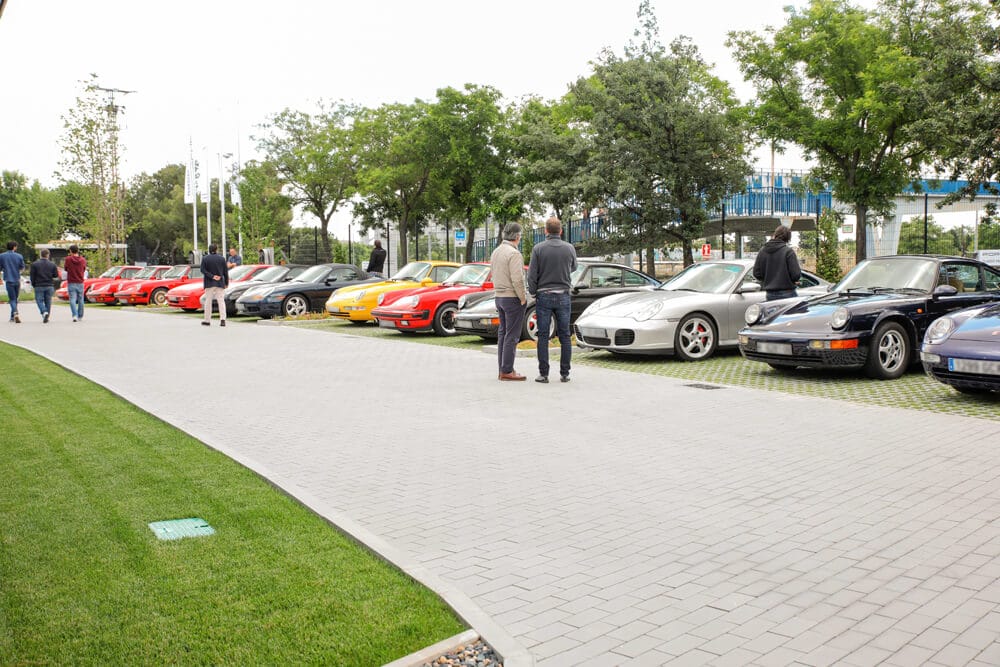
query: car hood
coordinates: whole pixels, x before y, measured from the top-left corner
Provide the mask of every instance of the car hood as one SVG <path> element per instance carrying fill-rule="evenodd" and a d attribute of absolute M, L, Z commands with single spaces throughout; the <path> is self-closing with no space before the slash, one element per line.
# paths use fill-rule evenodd
<path fill-rule="evenodd" d="M 194 282 L 187 283 L 177 286 L 169 291 L 175 296 L 189 294 L 204 289 L 204 285 L 202 281 Z"/>
<path fill-rule="evenodd" d="M 771 319 L 753 326 L 754 330 L 777 331 L 785 332 L 792 331 L 831 331 L 830 320 L 834 311 L 841 307 L 845 307 L 854 315 L 865 314 L 889 309 L 907 302 L 926 299 L 927 295 L 908 294 L 889 292 L 877 294 L 840 292 L 807 299 L 792 300 Z"/>
<path fill-rule="evenodd" d="M 659 302 L 663 304 L 678 305 L 694 302 L 704 301 L 706 297 L 717 297 L 722 295 L 676 290 L 653 290 L 649 291 L 627 292 L 611 295 L 598 299 L 595 303 L 600 309 L 591 316 L 628 317 L 652 303 Z"/>
<path fill-rule="evenodd" d="M 994 304 L 979 309 L 958 326 L 956 330 L 950 335 L 949 340 L 960 340 L 986 342 L 1000 344 L 1000 304 Z"/>

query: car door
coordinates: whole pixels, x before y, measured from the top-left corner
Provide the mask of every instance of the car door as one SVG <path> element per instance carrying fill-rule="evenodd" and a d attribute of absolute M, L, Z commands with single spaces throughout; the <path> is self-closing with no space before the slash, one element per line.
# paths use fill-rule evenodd
<path fill-rule="evenodd" d="M 764 292 L 760 283 L 748 268 L 730 292 L 723 317 L 719 318 L 718 324 L 720 329 L 719 336 L 719 341 L 734 341 L 737 337 L 737 333 L 745 324 L 744 316 L 747 308 L 754 303 L 762 303 L 766 298 L 766 292 Z"/>
<path fill-rule="evenodd" d="M 622 291 L 623 285 L 622 267 L 596 265 L 587 267 L 573 286 L 571 293 L 571 319 L 575 321 L 576 317 L 593 302 L 600 298 Z"/>
<path fill-rule="evenodd" d="M 314 280 L 316 281 L 304 286 L 304 291 L 309 302 L 309 310 L 315 310 L 320 309 L 334 289 L 341 287 L 340 281 L 328 282 L 336 276 L 337 268 L 330 268 L 324 275 Z"/>
<path fill-rule="evenodd" d="M 997 285 L 1000 280 L 995 271 L 986 266 L 970 262 L 957 260 L 942 262 L 939 267 L 937 286 L 949 285 L 957 290 L 956 294 L 938 295 L 931 299 L 927 309 L 931 317 L 922 320 L 919 334 L 921 340 L 927 326 L 937 317 L 956 310 L 998 300 L 1000 293 L 993 285 Z"/>

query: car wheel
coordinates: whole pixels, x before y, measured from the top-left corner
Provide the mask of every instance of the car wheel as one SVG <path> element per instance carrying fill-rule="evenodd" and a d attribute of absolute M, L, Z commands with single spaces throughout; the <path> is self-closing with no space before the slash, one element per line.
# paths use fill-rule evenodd
<path fill-rule="evenodd" d="M 522 334 L 521 339 L 526 340 L 537 341 L 538 337 L 538 327 L 536 310 L 535 306 L 531 306 L 526 310 L 524 321 L 522 328 Z M 556 326 L 555 317 L 550 318 L 550 333 L 549 338 L 552 339 L 555 335 Z"/>
<path fill-rule="evenodd" d="M 675 334 L 674 349 L 677 356 L 686 361 L 697 361 L 705 359 L 713 355 L 718 345 L 716 326 L 708 316 L 698 313 L 693 313 L 682 319 L 678 326 Z"/>
<path fill-rule="evenodd" d="M 865 366 L 865 373 L 872 378 L 886 380 L 899 378 L 908 369 L 911 354 L 909 338 L 902 326 L 894 322 L 885 322 L 877 327 L 871 341 Z"/>
<path fill-rule="evenodd" d="M 282 305 L 283 314 L 287 317 L 291 317 L 303 315 L 309 311 L 308 302 L 304 296 L 299 294 L 293 294 L 286 297 Z"/>
<path fill-rule="evenodd" d="M 457 304 L 453 302 L 450 302 L 439 305 L 433 321 L 433 327 L 436 334 L 440 336 L 452 336 L 456 334 L 455 325 L 455 315 L 457 311 Z"/>
<path fill-rule="evenodd" d="M 163 288 L 158 288 L 151 293 L 149 299 L 149 304 L 159 306 L 163 306 L 167 305 L 167 290 Z"/>

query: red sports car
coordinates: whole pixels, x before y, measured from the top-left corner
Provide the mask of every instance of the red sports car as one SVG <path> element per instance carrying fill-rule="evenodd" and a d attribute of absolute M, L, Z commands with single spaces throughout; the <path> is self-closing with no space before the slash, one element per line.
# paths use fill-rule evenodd
<path fill-rule="evenodd" d="M 141 267 L 135 266 L 113 266 L 97 277 L 93 278 L 88 278 L 84 280 L 84 296 L 86 297 L 88 291 L 93 287 L 112 282 L 116 283 L 122 280 L 131 278 L 141 270 Z M 64 279 L 54 295 L 60 300 L 65 301 L 69 301 L 67 283 Z"/>
<path fill-rule="evenodd" d="M 490 265 L 486 263 L 471 263 L 462 266 L 439 285 L 389 292 L 379 296 L 380 304 L 372 312 L 380 327 L 397 329 L 402 332 L 433 331 L 440 336 L 450 336 L 456 334 L 454 316 L 458 309 L 458 299 L 464 295 L 493 289 L 490 272 Z"/>
<path fill-rule="evenodd" d="M 174 267 L 167 265 L 154 265 L 145 267 L 128 279 L 113 281 L 92 287 L 89 291 L 85 292 L 85 299 L 90 303 L 99 303 L 107 305 L 117 305 L 116 293 L 134 281 L 158 277 Z"/>
<path fill-rule="evenodd" d="M 131 305 L 140 305 L 145 304 L 163 306 L 167 304 L 167 292 L 176 286 L 202 279 L 201 268 L 188 265 L 175 265 L 159 277 L 132 281 L 127 285 L 115 292 L 114 296 L 121 303 Z"/>
<path fill-rule="evenodd" d="M 174 307 L 180 308 L 188 312 L 194 312 L 203 308 L 204 285 L 202 280 L 180 285 L 169 290 L 166 295 L 167 304 Z M 256 274 L 272 265 L 262 264 L 239 265 L 229 271 L 230 285 L 251 279 Z"/>

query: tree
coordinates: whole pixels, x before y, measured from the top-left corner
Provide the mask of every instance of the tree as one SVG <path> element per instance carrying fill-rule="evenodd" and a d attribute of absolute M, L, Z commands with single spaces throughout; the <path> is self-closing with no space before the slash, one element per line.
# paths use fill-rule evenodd
<path fill-rule="evenodd" d="M 275 165 L 269 162 L 252 161 L 243 166 L 238 182 L 233 186 L 238 188 L 242 204 L 237 211 L 237 232 L 241 233 L 246 242 L 259 248 L 267 245 L 273 240 L 287 237 L 293 215 L 291 199 L 282 192 L 282 181 Z"/>
<path fill-rule="evenodd" d="M 819 239 L 816 269 L 817 274 L 832 283 L 837 282 L 842 276 L 839 252 L 839 229 L 843 226 L 844 217 L 841 213 L 829 207 L 819 216 L 816 233 Z"/>
<path fill-rule="evenodd" d="M 579 79 L 570 92 L 586 111 L 587 133 L 593 137 L 593 152 L 587 168 L 599 179 L 604 201 L 608 202 L 614 230 L 607 242 L 592 245 L 597 252 L 645 250 L 648 266 L 653 266 L 655 249 L 673 243 L 682 243 L 685 265 L 692 263 L 691 241 L 702 232 L 708 209 L 720 207 L 723 197 L 744 187 L 751 168 L 749 162 L 750 141 L 737 102 L 728 84 L 712 75 L 696 49 L 685 37 L 674 41 L 668 52 L 655 41 L 655 19 L 644 2 L 639 15 L 646 28 L 646 40 L 638 47 L 629 47 L 624 60 L 606 52 L 591 77 Z"/>
<path fill-rule="evenodd" d="M 156 263 L 166 256 L 166 263 L 174 263 L 178 257 L 186 255 L 188 250 L 193 249 L 191 209 L 183 200 L 185 169 L 181 164 L 169 164 L 151 175 L 144 173 L 138 175 L 131 182 L 125 208 L 125 215 L 130 227 L 134 229 L 131 238 L 132 242 L 146 247 L 152 262 Z"/>
<path fill-rule="evenodd" d="M 288 109 L 274 116 L 262 127 L 270 132 L 258 140 L 258 146 L 276 168 L 294 205 L 299 205 L 319 219 L 324 257 L 330 258 L 329 222 L 336 211 L 353 196 L 356 186 L 357 153 L 353 141 L 352 123 L 358 109 L 340 102 L 329 109 L 320 103 L 320 112 L 314 115 Z"/>
<path fill-rule="evenodd" d="M 446 198 L 445 182 L 435 171 L 448 154 L 439 134 L 433 131 L 428 118 L 429 105 L 417 99 L 413 104 L 387 104 L 375 109 L 362 110 L 355 124 L 356 140 L 359 150 L 358 185 L 359 200 L 354 204 L 354 214 L 365 231 L 381 227 L 387 235 L 389 222 L 396 222 L 400 241 L 396 250 L 402 264 L 408 261 L 408 236 L 410 229 L 419 230 L 435 212 L 440 211 Z"/>
<path fill-rule="evenodd" d="M 127 232 L 124 214 L 125 188 L 119 177 L 122 148 L 119 138 L 118 117 L 121 107 L 99 99 L 102 91 L 98 84 L 97 76 L 92 74 L 88 81 L 83 82 L 84 90 L 76 100 L 76 106 L 63 116 L 64 130 L 60 143 L 63 155 L 61 166 L 65 173 L 58 174 L 64 182 L 75 180 L 86 188 L 90 213 L 81 230 L 98 243 L 99 264 L 109 265 L 114 254 L 112 243 L 124 242 Z"/>
<path fill-rule="evenodd" d="M 761 35 L 748 32 L 731 32 L 728 41 L 744 74 L 757 88 L 757 100 L 751 108 L 756 127 L 766 140 L 795 142 L 816 165 L 811 175 L 831 186 L 836 198 L 854 204 L 857 223 L 857 261 L 864 259 L 868 213 L 889 213 L 893 197 L 919 178 L 922 168 L 928 164 L 943 133 L 935 130 L 938 110 L 954 98 L 956 83 L 936 58 L 940 44 L 962 21 L 958 3 L 950 0 L 887 0 L 874 12 L 853 7 L 844 0 L 812 0 L 801 13 L 790 7 L 786 25 Z M 960 40 L 964 31 L 952 33 Z"/>
<path fill-rule="evenodd" d="M 920 254 L 925 253 L 951 255 L 957 254 L 957 250 L 954 237 L 945 231 L 942 226 L 935 221 L 932 215 L 926 219 L 926 251 L 925 247 L 925 219 L 921 216 L 915 216 L 901 224 L 898 252 L 902 254 Z"/>
<path fill-rule="evenodd" d="M 45 188 L 36 180 L 29 186 L 25 177 L 18 172 L 6 171 L 0 174 L 0 238 L 4 242 L 11 240 L 18 242 L 22 252 L 30 259 L 35 257 L 32 244 L 44 242 L 59 238 L 64 230 L 62 219 L 63 200 L 60 191 Z"/>

